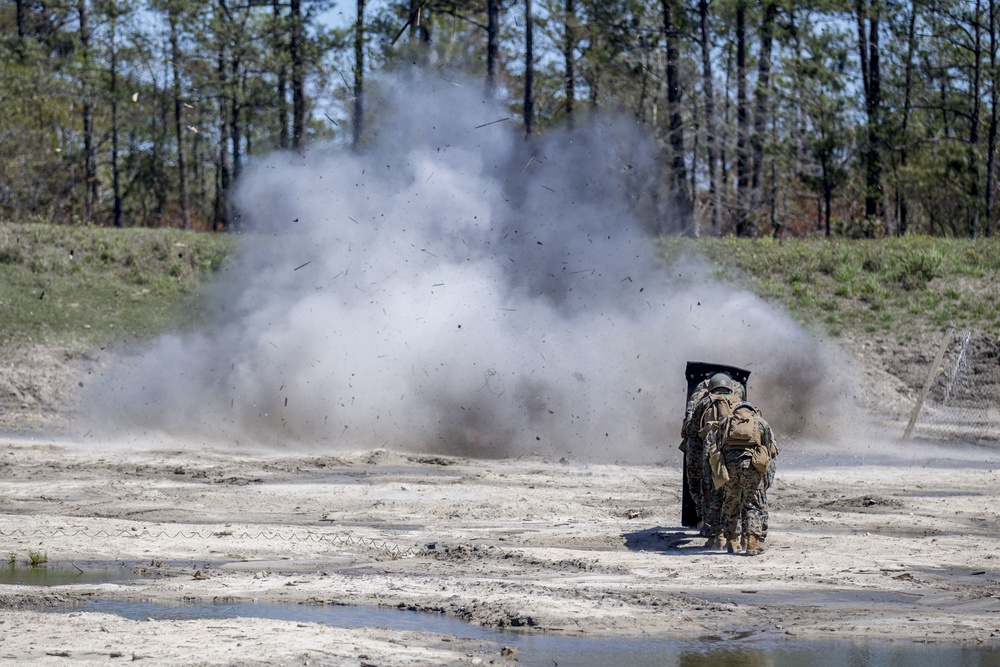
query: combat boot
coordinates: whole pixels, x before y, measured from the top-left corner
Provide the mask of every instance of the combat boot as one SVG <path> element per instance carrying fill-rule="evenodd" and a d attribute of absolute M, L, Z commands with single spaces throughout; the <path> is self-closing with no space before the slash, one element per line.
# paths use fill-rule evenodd
<path fill-rule="evenodd" d="M 704 546 L 704 550 L 715 551 L 722 551 L 725 547 L 726 543 L 724 537 L 720 535 L 717 535 L 708 539 Z"/>
<path fill-rule="evenodd" d="M 741 546 L 740 542 L 735 539 L 729 539 L 726 543 L 726 549 L 728 554 L 735 554 L 741 551 Z"/>
<path fill-rule="evenodd" d="M 747 537 L 747 546 L 745 554 L 748 556 L 754 556 L 762 554 L 765 550 L 764 540 L 752 535 Z"/>

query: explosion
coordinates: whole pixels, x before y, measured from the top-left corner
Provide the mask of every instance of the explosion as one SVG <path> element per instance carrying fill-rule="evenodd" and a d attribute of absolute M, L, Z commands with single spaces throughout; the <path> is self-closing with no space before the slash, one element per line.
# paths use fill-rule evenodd
<path fill-rule="evenodd" d="M 245 170 L 235 201 L 243 228 L 237 261 L 215 284 L 211 324 L 198 332 L 166 335 L 152 345 L 117 357 L 91 391 L 88 411 L 105 430 L 120 433 L 159 431 L 180 438 L 270 446 L 339 449 L 384 448 L 493 458 L 537 453 L 600 461 L 650 462 L 676 458 L 685 394 L 684 365 L 694 358 L 751 369 L 750 396 L 778 433 L 828 438 L 852 406 L 851 371 L 825 356 L 819 343 L 783 313 L 746 292 L 719 285 L 696 257 L 666 267 L 657 260 L 651 232 L 672 229 L 658 214 L 655 192 L 660 179 L 651 142 L 636 125 L 618 119 L 596 118 L 588 127 L 526 141 L 498 108 L 482 100 L 475 85 L 458 87 L 440 79 L 395 79 L 382 84 L 371 142 L 358 153 L 332 147 L 301 154 L 275 153 Z"/>

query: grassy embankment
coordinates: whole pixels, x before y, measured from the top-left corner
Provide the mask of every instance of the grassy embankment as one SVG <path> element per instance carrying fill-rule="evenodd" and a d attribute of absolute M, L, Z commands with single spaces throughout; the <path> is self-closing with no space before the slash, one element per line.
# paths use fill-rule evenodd
<path fill-rule="evenodd" d="M 910 336 L 941 331 L 949 325 L 978 330 L 1000 337 L 1000 239 L 959 240 L 916 237 L 871 241 L 814 238 L 802 240 L 664 239 L 657 244 L 664 259 L 700 251 L 714 263 L 719 280 L 742 284 L 769 301 L 779 303 L 808 327 L 834 335 L 889 332 L 905 342 Z M 193 325 L 203 312 L 203 279 L 222 268 L 236 241 L 232 236 L 164 230 L 95 228 L 0 224 L 0 344 L 98 345 L 145 338 L 164 330 Z"/>
<path fill-rule="evenodd" d="M 205 277 L 220 269 L 233 246 L 235 237 L 168 230 L 95 228 L 3 223 L 0 227 L 0 345 L 24 345 L 39 344 L 82 348 L 147 338 L 165 330 L 193 325 L 204 311 L 201 288 Z"/>
<path fill-rule="evenodd" d="M 861 335 L 878 333 L 889 334 L 904 343 L 919 335 L 940 333 L 950 325 L 1000 336 L 1000 238 L 978 239 L 948 239 L 924 237 L 911 237 L 880 240 L 857 240 L 814 238 L 777 241 L 767 239 L 752 241 L 733 238 L 715 239 L 663 239 L 658 243 L 663 257 L 668 260 L 681 254 L 701 253 L 712 261 L 716 275 L 723 281 L 743 285 L 766 300 L 783 305 L 793 316 L 813 331 L 839 336 L 843 334 Z"/>

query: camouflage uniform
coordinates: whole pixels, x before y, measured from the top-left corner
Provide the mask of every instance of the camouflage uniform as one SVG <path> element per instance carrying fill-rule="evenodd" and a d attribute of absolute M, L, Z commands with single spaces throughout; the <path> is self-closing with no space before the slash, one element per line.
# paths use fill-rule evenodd
<path fill-rule="evenodd" d="M 768 529 L 768 508 L 766 492 L 773 481 L 776 469 L 774 458 L 778 455 L 771 426 L 761 417 L 758 427 L 762 446 L 766 448 L 772 457 L 765 473 L 759 472 L 752 464 L 751 450 L 738 447 L 731 447 L 723 443 L 722 452 L 730 479 L 722 488 L 723 503 L 721 519 L 724 538 L 731 544 L 742 535 L 745 541 L 758 541 L 762 552 Z M 720 427 L 720 433 L 725 427 L 724 422 Z"/>
<path fill-rule="evenodd" d="M 688 451 L 690 459 L 693 450 L 700 459 L 699 464 L 701 473 L 700 477 L 701 483 L 699 513 L 703 522 L 702 535 L 709 538 L 709 543 L 722 536 L 722 491 L 715 488 L 708 461 L 709 452 L 706 447 L 706 440 L 709 436 L 708 423 L 702 430 L 702 424 L 705 420 L 707 412 L 712 404 L 713 396 L 711 392 L 705 392 L 698 401 L 691 413 L 691 418 L 686 426 L 692 442 Z M 740 383 L 732 383 L 738 387 Z"/>

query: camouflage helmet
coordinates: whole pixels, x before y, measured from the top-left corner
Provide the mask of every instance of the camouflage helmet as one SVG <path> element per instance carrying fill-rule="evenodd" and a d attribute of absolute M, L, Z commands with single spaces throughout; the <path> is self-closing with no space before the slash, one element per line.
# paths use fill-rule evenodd
<path fill-rule="evenodd" d="M 709 392 L 713 392 L 718 389 L 725 389 L 731 392 L 735 391 L 735 386 L 733 381 L 730 376 L 724 373 L 716 373 L 710 378 L 708 388 Z"/>

